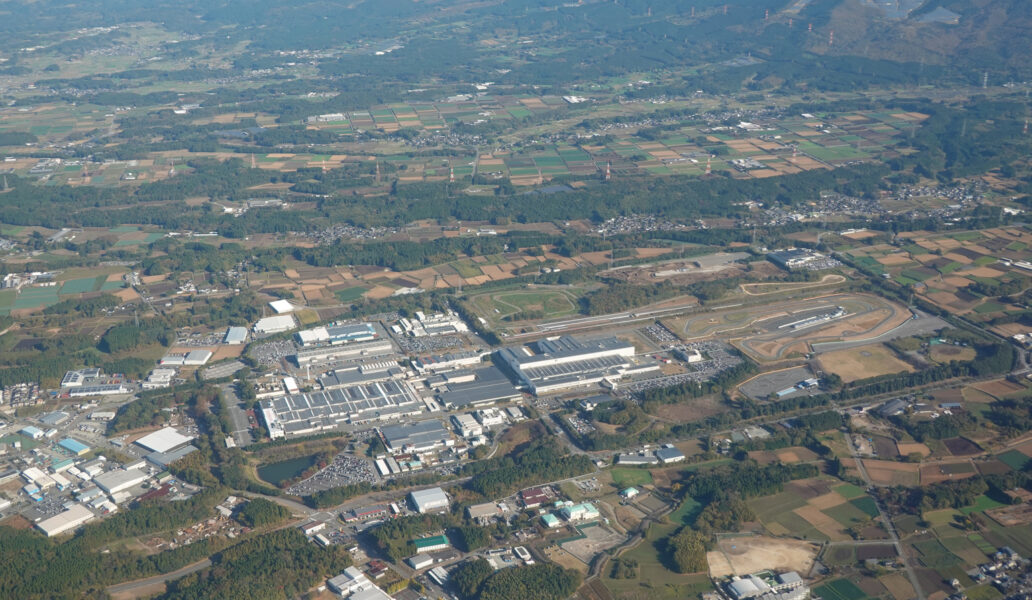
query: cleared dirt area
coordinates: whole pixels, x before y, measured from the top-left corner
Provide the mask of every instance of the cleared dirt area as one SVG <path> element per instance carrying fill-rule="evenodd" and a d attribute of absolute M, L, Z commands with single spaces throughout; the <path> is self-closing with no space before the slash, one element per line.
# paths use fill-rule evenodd
<path fill-rule="evenodd" d="M 973 348 L 939 344 L 932 347 L 929 352 L 929 357 L 937 362 L 943 363 L 947 363 L 953 360 L 960 361 L 966 361 L 973 360 L 976 356 L 976 352 Z"/>
<path fill-rule="evenodd" d="M 693 422 L 721 413 L 726 412 L 728 408 L 717 395 L 694 399 L 674 404 L 664 405 L 657 408 L 654 413 L 659 418 L 679 423 Z"/>
<path fill-rule="evenodd" d="M 900 463 L 886 461 L 864 460 L 863 465 L 874 483 L 884 485 L 917 485 L 920 480 L 920 466 L 916 464 Z"/>
<path fill-rule="evenodd" d="M 920 468 L 920 481 L 921 485 L 926 485 L 948 481 L 963 479 L 974 476 L 977 472 L 972 468 L 970 472 L 954 473 L 950 465 L 956 463 L 944 463 L 942 464 L 925 465 Z"/>
<path fill-rule="evenodd" d="M 900 455 L 905 457 L 912 453 L 918 453 L 925 457 L 929 456 L 931 454 L 931 450 L 923 443 L 909 443 L 897 442 L 897 448 Z"/>
<path fill-rule="evenodd" d="M 557 546 L 553 546 L 544 549 L 544 554 L 549 560 L 562 567 L 579 571 L 583 574 L 587 572 L 588 566 L 567 551 Z"/>
<path fill-rule="evenodd" d="M 743 575 L 765 570 L 792 570 L 802 573 L 808 572 L 816 556 L 818 545 L 812 543 L 767 537 L 736 537 L 719 540 L 716 551 L 707 553 L 711 577 L 722 577 L 730 575 Z"/>
<path fill-rule="evenodd" d="M 915 370 L 913 366 L 897 358 L 890 349 L 880 343 L 846 350 L 840 350 L 822 354 L 819 359 L 824 370 L 838 375 L 846 383 L 877 376 L 904 372 L 909 373 Z"/>
<path fill-rule="evenodd" d="M 993 381 L 976 384 L 971 386 L 998 399 L 1004 398 L 1002 397 L 1026 389 L 1022 386 L 1002 379 Z"/>

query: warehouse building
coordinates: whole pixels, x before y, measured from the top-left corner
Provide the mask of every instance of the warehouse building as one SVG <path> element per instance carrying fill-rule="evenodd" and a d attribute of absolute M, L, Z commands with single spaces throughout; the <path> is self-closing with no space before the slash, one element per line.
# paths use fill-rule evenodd
<path fill-rule="evenodd" d="M 450 504 L 448 498 L 443 489 L 438 487 L 422 490 L 414 491 L 409 494 L 409 499 L 410 503 L 415 510 L 420 513 L 426 513 L 443 509 L 447 510 Z M 436 548 L 421 549 L 419 550 L 428 551 Z M 449 544 L 443 547 L 448 547 Z M 447 544 L 447 537 L 445 541 Z"/>
<path fill-rule="evenodd" d="M 416 371 L 421 373 L 445 371 L 450 370 L 478 365 L 482 362 L 482 354 L 471 352 L 459 352 L 416 358 L 412 360 L 412 364 Z"/>
<path fill-rule="evenodd" d="M 102 374 L 101 369 L 97 368 L 87 368 L 74 371 L 67 371 L 60 384 L 62 388 L 76 387 L 85 385 L 91 381 L 100 378 Z"/>
<path fill-rule="evenodd" d="M 48 537 L 53 537 L 73 530 L 96 517 L 88 508 L 79 504 L 74 504 L 63 512 L 55 516 L 36 523 L 36 527 Z"/>
<path fill-rule="evenodd" d="M 139 446 L 151 452 L 168 452 L 184 446 L 190 443 L 193 439 L 193 437 L 183 435 L 171 427 L 166 427 L 139 438 L 135 443 Z"/>
<path fill-rule="evenodd" d="M 644 453 L 624 454 L 620 454 L 617 456 L 616 463 L 623 465 L 651 465 L 659 463 L 659 459 L 654 454 L 642 452 Z"/>
<path fill-rule="evenodd" d="M 67 392 L 69 397 L 81 397 L 128 394 L 130 390 L 120 383 L 109 384 L 91 385 L 70 388 Z"/>
<path fill-rule="evenodd" d="M 40 469 L 36 467 L 28 467 L 21 472 L 21 477 L 29 484 L 33 485 L 39 490 L 44 490 L 54 486 L 56 482 L 49 476 Z"/>
<path fill-rule="evenodd" d="M 263 318 L 257 321 L 253 327 L 253 330 L 256 335 L 269 335 L 289 331 L 296 327 L 296 322 L 293 315 L 287 314 L 276 316 Z"/>
<path fill-rule="evenodd" d="M 355 385 L 364 384 L 395 378 L 403 378 L 405 373 L 395 360 L 385 360 L 350 368 L 334 370 L 317 379 L 320 389 L 327 390 Z"/>
<path fill-rule="evenodd" d="M 338 361 L 355 361 L 387 356 L 395 354 L 395 349 L 389 340 L 383 339 L 374 339 L 374 340 L 331 346 L 318 346 L 299 349 L 294 356 L 295 363 L 300 367 L 316 364 Z"/>
<path fill-rule="evenodd" d="M 297 341 L 304 347 L 319 345 L 339 345 L 356 342 L 370 341 L 381 337 L 375 326 L 369 323 L 334 324 L 301 331 L 295 334 Z"/>
<path fill-rule="evenodd" d="M 47 427 L 56 427 L 67 421 L 71 417 L 68 413 L 61 411 L 54 411 L 39 418 L 39 422 Z"/>
<path fill-rule="evenodd" d="M 36 427 L 32 426 L 26 426 L 19 430 L 18 434 L 19 433 L 33 440 L 41 440 L 44 436 L 44 432 L 40 429 Z"/>
<path fill-rule="evenodd" d="M 262 416 L 270 435 L 274 439 L 332 429 L 346 423 L 365 423 L 418 415 L 422 412 L 422 404 L 417 394 L 406 381 L 388 380 L 365 384 L 350 385 L 334 389 L 290 395 L 262 400 L 260 404 Z"/>
<path fill-rule="evenodd" d="M 655 452 L 655 455 L 661 463 L 665 465 L 684 461 L 686 457 L 679 449 L 670 444 L 667 444 Z"/>
<path fill-rule="evenodd" d="M 283 299 L 270 302 L 269 301 L 269 305 L 275 313 L 280 315 L 289 313 L 294 312 L 295 308 L 288 300 Z"/>
<path fill-rule="evenodd" d="M 453 410 L 489 406 L 498 402 L 503 402 L 521 397 L 521 392 L 515 388 L 503 372 L 496 367 L 490 367 L 473 371 L 459 371 L 445 376 L 444 391 L 440 392 L 437 397 L 440 403 L 447 408 Z"/>
<path fill-rule="evenodd" d="M 420 553 L 405 560 L 413 569 L 418 571 L 433 565 L 435 561 L 433 557 L 429 555 Z"/>
<path fill-rule="evenodd" d="M 408 453 L 423 453 L 436 451 L 454 445 L 454 441 L 448 429 L 438 420 L 427 420 L 414 423 L 388 426 L 380 428 L 380 433 L 386 447 L 391 454 Z"/>
<path fill-rule="evenodd" d="M 71 438 L 66 438 L 58 442 L 58 446 L 66 450 L 76 456 L 82 456 L 89 452 L 90 447 L 78 441 Z"/>
<path fill-rule="evenodd" d="M 187 352 L 175 352 L 165 355 L 158 363 L 163 366 L 202 366 L 208 362 L 212 357 L 213 353 L 207 350 L 195 350 Z"/>
<path fill-rule="evenodd" d="M 109 494 L 116 494 L 129 489 L 146 481 L 149 477 L 148 473 L 141 469 L 120 470 L 107 471 L 96 476 L 93 481 L 100 489 Z"/>
<path fill-rule="evenodd" d="M 468 438 L 483 435 L 483 427 L 471 414 L 456 414 L 451 417 L 452 424 L 461 437 Z"/>
<path fill-rule="evenodd" d="M 572 522 L 586 521 L 599 519 L 601 516 L 597 507 L 590 503 L 582 503 L 564 507 L 559 512 L 565 520 Z"/>
<path fill-rule="evenodd" d="M 198 450 L 194 445 L 188 445 L 166 452 L 153 452 L 144 456 L 146 460 L 157 468 L 163 470 L 173 463 Z"/>
<path fill-rule="evenodd" d="M 229 327 L 226 332 L 223 339 L 223 343 L 227 345 L 241 345 L 246 341 L 248 333 L 246 327 Z"/>
<path fill-rule="evenodd" d="M 413 540 L 413 543 L 418 553 L 423 553 L 446 549 L 451 547 L 450 541 L 445 534 Z"/>
<path fill-rule="evenodd" d="M 604 378 L 619 376 L 631 368 L 631 361 L 635 353 L 633 345 L 615 337 L 592 340 L 581 340 L 568 336 L 537 341 L 533 353 L 528 347 L 504 348 L 495 353 L 498 361 L 508 369 L 522 386 L 535 395 L 601 382 Z"/>
<path fill-rule="evenodd" d="M 456 334 L 467 332 L 469 327 L 452 311 L 428 315 L 416 310 L 414 319 L 402 318 L 391 329 L 396 333 L 416 337 L 421 337 Z"/>

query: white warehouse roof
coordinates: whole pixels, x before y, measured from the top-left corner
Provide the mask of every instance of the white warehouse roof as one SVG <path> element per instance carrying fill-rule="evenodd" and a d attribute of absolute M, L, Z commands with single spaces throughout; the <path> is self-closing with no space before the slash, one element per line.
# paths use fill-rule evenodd
<path fill-rule="evenodd" d="M 275 333 L 292 330 L 296 325 L 293 315 L 286 314 L 272 317 L 268 317 L 258 320 L 254 326 L 255 333 Z"/>
<path fill-rule="evenodd" d="M 417 510 L 422 513 L 441 508 L 445 508 L 449 506 L 449 501 L 447 496 L 443 490 L 439 487 L 414 491 L 410 493 L 410 497 Z"/>
<path fill-rule="evenodd" d="M 153 452 L 167 452 L 190 442 L 193 438 L 181 434 L 173 428 L 166 427 L 138 439 L 135 443 Z"/>
<path fill-rule="evenodd" d="M 296 309 L 288 300 L 282 299 L 270 302 L 269 305 L 277 314 L 284 314 L 292 312 Z"/>
<path fill-rule="evenodd" d="M 36 527 L 40 529 L 47 536 L 52 537 L 72 530 L 86 522 L 94 518 L 94 514 L 87 508 L 80 504 L 74 504 L 67 510 L 55 516 L 36 523 Z"/>

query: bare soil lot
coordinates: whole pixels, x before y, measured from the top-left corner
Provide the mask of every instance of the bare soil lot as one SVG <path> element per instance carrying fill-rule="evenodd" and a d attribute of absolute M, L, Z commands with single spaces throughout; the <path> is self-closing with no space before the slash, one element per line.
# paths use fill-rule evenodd
<path fill-rule="evenodd" d="M 716 550 L 707 554 L 711 577 L 721 577 L 729 575 L 744 575 L 767 569 L 778 570 L 792 570 L 804 573 L 809 570 L 816 556 L 818 546 L 812 543 L 767 537 L 737 537 L 723 539 L 718 542 Z"/>
<path fill-rule="evenodd" d="M 877 376 L 902 372 L 912 373 L 915 369 L 910 364 L 897 358 L 890 349 L 881 344 L 876 344 L 844 350 L 840 350 L 820 355 L 820 362 L 825 371 L 831 372 L 841 377 L 846 383 Z"/>

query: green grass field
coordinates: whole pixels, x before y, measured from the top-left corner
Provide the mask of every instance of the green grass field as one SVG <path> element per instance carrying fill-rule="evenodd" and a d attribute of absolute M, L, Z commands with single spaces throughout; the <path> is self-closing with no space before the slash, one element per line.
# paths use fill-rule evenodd
<path fill-rule="evenodd" d="M 665 566 L 662 557 L 663 539 L 676 531 L 680 525 L 668 525 L 664 526 L 652 524 L 647 531 L 644 540 L 635 547 L 621 555 L 622 558 L 636 560 L 639 566 L 638 577 L 630 579 L 611 579 L 608 568 L 603 574 L 601 580 L 608 590 L 617 598 L 626 596 L 648 598 L 652 600 L 679 600 L 698 597 L 702 593 L 712 589 L 712 585 L 706 573 L 684 575 L 673 572 Z"/>
<path fill-rule="evenodd" d="M 968 539 L 976 546 L 978 550 L 986 554 L 994 552 L 996 549 L 993 545 L 988 543 L 979 533 L 969 534 Z"/>
<path fill-rule="evenodd" d="M 614 467 L 610 472 L 615 486 L 621 490 L 630 487 L 639 487 L 653 484 L 652 476 L 648 470 L 622 467 Z"/>
<path fill-rule="evenodd" d="M 776 520 L 784 514 L 792 514 L 791 511 L 797 508 L 804 506 L 807 502 L 800 496 L 793 492 L 782 492 L 777 494 L 753 499 L 746 502 L 759 519 L 764 522 L 771 522 Z"/>
<path fill-rule="evenodd" d="M 459 262 L 449 263 L 458 273 L 462 278 L 470 278 L 477 277 L 483 274 L 479 268 L 471 264 L 459 261 Z"/>
<path fill-rule="evenodd" d="M 363 294 L 367 291 L 365 287 L 357 286 L 336 290 L 335 295 L 341 303 L 351 303 L 361 298 Z"/>
<path fill-rule="evenodd" d="M 845 527 L 850 527 L 856 524 L 868 521 L 871 517 L 862 510 L 849 502 L 820 511 L 834 519 Z"/>
<path fill-rule="evenodd" d="M 865 491 L 861 487 L 848 483 L 844 483 L 833 488 L 835 492 L 836 492 L 848 500 L 855 499 L 865 495 Z"/>
<path fill-rule="evenodd" d="M 502 316 L 519 312 L 530 311 L 539 311 L 544 313 L 545 317 L 549 317 L 574 312 L 576 308 L 570 298 L 561 292 L 542 291 L 544 292 L 514 292 L 495 295 L 492 299 L 495 307 Z"/>
<path fill-rule="evenodd" d="M 102 286 L 103 280 L 98 282 L 97 278 L 83 278 L 65 281 L 60 290 L 60 294 L 65 295 L 84 293 L 93 291 L 99 287 L 98 283 Z M 103 275 L 102 279 L 107 279 Z"/>
<path fill-rule="evenodd" d="M 874 499 L 868 496 L 853 499 L 850 503 L 851 504 L 872 518 L 879 516 L 879 511 L 875 502 Z"/>
<path fill-rule="evenodd" d="M 702 509 L 703 505 L 691 497 L 686 497 L 680 506 L 676 510 L 669 514 L 667 518 L 673 523 L 680 525 L 686 525 L 691 523 Z"/>
<path fill-rule="evenodd" d="M 914 547 L 921 553 L 920 561 L 926 566 L 930 568 L 937 569 L 945 568 L 960 563 L 960 559 L 949 551 L 938 539 L 914 543 Z"/>
<path fill-rule="evenodd" d="M 992 499 L 984 495 L 980 495 L 976 500 L 975 503 L 969 506 L 959 509 L 961 513 L 966 515 L 975 512 L 979 512 L 1003 506 L 1003 504 Z"/>
<path fill-rule="evenodd" d="M 1022 470 L 1025 464 L 1029 461 L 1029 457 L 1017 450 L 1010 450 L 997 456 L 996 458 L 1014 470 Z"/>
<path fill-rule="evenodd" d="M 867 596 L 857 585 L 846 579 L 839 579 L 824 584 L 812 590 L 814 596 L 819 596 L 825 600 L 861 600 Z"/>

